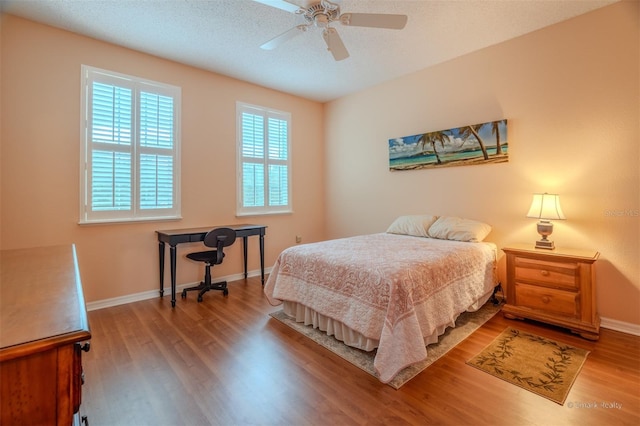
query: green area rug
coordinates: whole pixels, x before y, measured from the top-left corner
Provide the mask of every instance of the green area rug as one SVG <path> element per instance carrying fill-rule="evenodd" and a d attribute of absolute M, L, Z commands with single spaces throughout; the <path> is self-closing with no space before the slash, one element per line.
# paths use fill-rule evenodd
<path fill-rule="evenodd" d="M 427 358 L 400 371 L 388 384 L 397 389 L 414 377 L 470 335 L 496 314 L 500 310 L 500 306 L 496 306 L 488 302 L 476 312 L 464 312 L 457 318 L 455 328 L 447 328 L 444 334 L 440 336 L 438 342 L 427 346 Z M 280 310 L 271 314 L 272 317 L 311 339 L 318 344 L 328 349 L 357 367 L 376 377 L 378 377 L 373 367 L 373 362 L 376 351 L 367 352 L 349 346 L 322 331 L 295 321 L 290 318 Z"/>
<path fill-rule="evenodd" d="M 590 351 L 564 344 L 532 334 L 524 332 L 511 328 L 507 328 L 488 346 L 479 354 L 466 363 L 503 380 L 563 405 L 571 388 Z"/>

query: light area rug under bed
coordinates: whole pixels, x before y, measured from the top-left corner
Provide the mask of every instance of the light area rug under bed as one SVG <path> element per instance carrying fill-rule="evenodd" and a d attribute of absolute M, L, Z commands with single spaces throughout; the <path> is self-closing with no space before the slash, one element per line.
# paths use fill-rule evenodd
<path fill-rule="evenodd" d="M 265 286 L 265 294 L 273 305 L 282 304 L 284 313 L 296 320 L 324 331 L 351 346 L 367 351 L 377 349 L 374 361 L 374 367 L 379 380 L 386 384 L 404 368 L 425 359 L 428 355 L 426 346 L 437 341 L 446 328 L 455 326 L 455 320 L 462 312 L 478 310 L 491 296 L 496 282 L 495 266 L 497 249 L 493 243 L 466 243 L 383 233 L 347 238 L 291 247 L 280 254 Z"/>
<path fill-rule="evenodd" d="M 500 311 L 500 305 L 488 301 L 478 311 L 462 313 L 457 319 L 454 327 L 448 327 L 443 334 L 438 337 L 438 341 L 429 345 L 426 358 L 403 369 L 386 384 L 397 390 L 451 350 L 468 337 Z M 375 371 L 373 365 L 376 351 L 365 351 L 345 344 L 332 336 L 328 335 L 319 329 L 296 321 L 288 316 L 281 309 L 269 315 L 279 321 L 303 335 L 369 374 L 379 379 L 378 375 Z"/>

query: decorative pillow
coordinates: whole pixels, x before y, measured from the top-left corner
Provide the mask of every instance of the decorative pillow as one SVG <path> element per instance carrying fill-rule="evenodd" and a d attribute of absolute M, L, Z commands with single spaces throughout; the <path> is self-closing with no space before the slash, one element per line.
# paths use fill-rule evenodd
<path fill-rule="evenodd" d="M 431 215 L 409 215 L 398 217 L 389 227 L 386 232 L 389 233 L 423 237 L 429 237 L 428 230 L 436 221 L 438 217 Z"/>
<path fill-rule="evenodd" d="M 456 217 L 446 217 L 444 216 L 439 218 L 432 224 L 428 230 L 428 235 L 433 238 L 470 242 L 481 242 L 490 232 L 492 228 L 488 224 L 473 220 Z"/>

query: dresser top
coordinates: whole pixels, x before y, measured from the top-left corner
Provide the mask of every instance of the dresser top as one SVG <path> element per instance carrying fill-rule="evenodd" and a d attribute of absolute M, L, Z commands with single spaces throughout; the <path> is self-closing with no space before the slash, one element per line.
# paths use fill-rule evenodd
<path fill-rule="evenodd" d="M 8 351 L 37 351 L 44 346 L 49 346 L 64 342 L 88 340 L 90 336 L 83 293 L 77 263 L 74 245 L 65 245 L 0 251 L 0 358 L 6 357 Z"/>

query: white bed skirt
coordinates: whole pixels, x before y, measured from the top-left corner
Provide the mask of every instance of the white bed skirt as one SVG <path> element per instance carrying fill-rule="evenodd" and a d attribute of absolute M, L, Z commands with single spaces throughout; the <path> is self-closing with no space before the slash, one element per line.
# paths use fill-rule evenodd
<path fill-rule="evenodd" d="M 347 345 L 366 351 L 371 351 L 378 347 L 379 340 L 368 338 L 339 321 L 330 318 L 318 313 L 312 309 L 308 307 L 298 303 L 290 301 L 283 301 L 283 312 L 288 316 L 306 325 L 310 325 L 345 343 Z M 439 336 L 445 332 L 447 327 L 451 327 L 455 326 L 455 318 L 451 323 L 442 325 L 434 330 L 431 334 L 424 336 L 425 346 L 437 342 Z M 466 312 L 474 312 L 484 305 L 493 293 L 493 289 L 467 308 Z"/>

